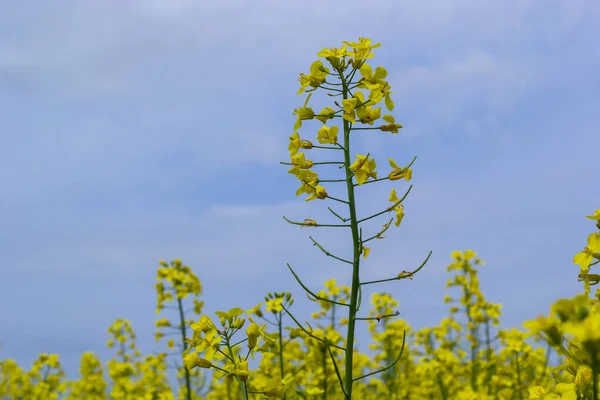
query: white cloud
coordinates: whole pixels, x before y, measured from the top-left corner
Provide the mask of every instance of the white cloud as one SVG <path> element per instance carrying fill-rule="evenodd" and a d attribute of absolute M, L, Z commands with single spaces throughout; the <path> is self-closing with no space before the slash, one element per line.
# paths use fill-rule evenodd
<path fill-rule="evenodd" d="M 24 59 L 34 66 L 32 79 L 42 79 L 58 90 L 68 90 L 74 93 L 141 90 L 154 82 L 144 80 L 152 70 L 157 75 L 156 62 L 165 70 L 167 60 L 180 58 L 183 51 L 198 66 L 219 65 L 220 71 L 233 73 L 246 63 L 274 61 L 278 66 L 293 61 L 295 65 L 320 46 L 331 45 L 357 30 L 353 27 L 361 21 L 366 33 L 384 42 L 388 52 L 401 52 L 403 48 L 433 45 L 437 52 L 447 40 L 454 48 L 460 40 L 460 51 L 480 52 L 482 45 L 497 43 L 501 47 L 515 43 L 530 26 L 529 16 L 543 10 L 548 3 L 538 1 L 482 2 L 456 0 L 431 3 L 379 1 L 365 8 L 361 2 L 350 2 L 341 10 L 336 1 L 322 1 L 307 8 L 305 2 L 241 1 L 205 2 L 152 0 L 154 1 L 83 3 L 39 10 L 47 17 L 33 29 L 24 30 L 14 25 L 16 41 L 6 38 L 0 42 L 0 48 L 7 48 L 11 59 Z M 578 8 L 568 3 L 553 1 L 554 5 L 560 4 L 569 17 L 551 24 L 540 23 L 545 36 L 551 28 L 560 34 L 574 26 L 582 17 L 582 5 Z M 31 16 L 21 11 L 24 22 L 31 20 Z M 487 61 L 475 58 L 471 63 Z M 234 52 L 225 49 L 236 47 Z"/>

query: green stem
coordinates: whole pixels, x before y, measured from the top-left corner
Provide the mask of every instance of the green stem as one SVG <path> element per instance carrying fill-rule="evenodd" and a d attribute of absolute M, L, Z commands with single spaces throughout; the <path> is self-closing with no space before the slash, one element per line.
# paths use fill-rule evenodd
<path fill-rule="evenodd" d="M 350 151 L 350 125 L 348 121 L 343 120 L 344 134 L 344 159 L 350 218 L 350 222 L 353 244 L 353 269 L 348 319 L 348 324 L 346 341 L 344 381 L 344 394 L 346 400 L 351 400 L 352 396 L 353 376 L 353 355 L 358 295 L 360 284 L 360 249 L 361 245 L 359 236 L 355 197 L 354 192 L 354 185 L 352 179 L 353 175 L 350 169 L 351 162 Z M 343 98 L 348 99 L 348 88 L 343 75 L 340 71 L 339 75 L 342 82 L 343 92 Z"/>
<path fill-rule="evenodd" d="M 283 347 L 283 334 L 282 319 L 282 315 L 283 314 L 279 313 L 277 318 L 278 328 L 279 350 L 279 363 L 281 378 L 283 380 L 285 376 L 284 375 L 284 368 Z M 285 399 L 285 393 L 283 398 Z"/>
<path fill-rule="evenodd" d="M 471 370 L 471 385 L 474 392 L 477 392 L 478 365 L 479 361 L 477 356 L 478 354 L 478 330 L 472 315 L 472 309 L 474 306 L 472 303 L 472 294 L 467 285 L 471 282 L 470 281 L 464 266 L 463 271 L 466 283 L 463 286 L 463 294 L 466 306 L 465 310 L 468 321 L 472 327 L 470 331 L 472 338 L 470 343 L 472 367 Z"/>
<path fill-rule="evenodd" d="M 447 391 L 443 382 L 442 377 L 438 372 L 437 376 L 437 380 L 440 390 L 441 395 L 443 400 L 447 400 Z"/>
<path fill-rule="evenodd" d="M 240 387 L 244 400 L 248 400 L 248 395 L 246 387 L 244 383 L 236 373 L 235 377 Z M 233 360 L 234 368 L 237 368 L 237 364 L 235 361 L 235 357 L 233 353 L 233 350 L 230 344 L 230 338 L 227 336 L 225 339 L 228 350 L 231 360 Z"/>
<path fill-rule="evenodd" d="M 545 374 L 548 367 L 550 357 L 551 353 L 552 347 L 549 343 L 546 350 L 544 366 L 542 372 L 539 382 L 540 384 L 544 382 L 545 378 Z"/>
<path fill-rule="evenodd" d="M 593 391 L 593 399 L 596 400 L 598 399 L 599 390 L 598 385 L 598 375 L 600 371 L 600 365 L 597 352 L 596 346 L 590 346 L 592 351 L 590 352 L 591 358 L 592 379 Z"/>
<path fill-rule="evenodd" d="M 185 347 L 186 339 L 186 327 L 182 303 L 182 299 L 177 297 L 180 320 L 180 328 L 183 346 Z M 187 368 L 184 368 L 185 375 L 186 395 L 186 400 L 192 400 L 191 393 L 191 381 L 190 374 Z"/>
<path fill-rule="evenodd" d="M 520 369 L 519 356 L 517 352 L 515 351 L 514 353 L 516 366 L 517 382 L 517 386 L 516 390 L 518 391 L 519 399 L 523 400 L 523 398 L 521 388 L 521 378 Z"/>
<path fill-rule="evenodd" d="M 327 391 L 328 387 L 327 383 L 328 379 L 327 369 L 326 358 L 329 352 L 329 349 L 327 343 L 325 343 L 324 352 L 323 368 L 324 370 L 324 399 L 328 398 L 327 397 Z M 331 304 L 331 313 L 330 326 L 333 332 L 336 330 L 336 304 Z M 333 354 L 331 354 L 332 358 L 333 363 L 335 368 L 335 361 L 333 358 Z M 335 384 L 332 388 L 334 392 L 335 392 Z M 332 297 L 337 300 L 336 296 Z M 325 339 L 326 337 L 326 331 L 325 333 Z M 339 375 L 339 371 L 335 371 L 338 373 Z"/>
<path fill-rule="evenodd" d="M 327 376 L 327 349 L 326 345 L 322 345 L 322 357 L 323 379 L 323 397 L 322 395 L 323 400 L 327 400 L 328 383 Z"/>
<path fill-rule="evenodd" d="M 388 393 L 395 397 L 396 391 L 395 377 L 397 376 L 396 368 L 391 368 L 384 374 L 383 378 L 385 386 L 389 388 Z M 393 362 L 392 355 L 393 344 L 390 341 L 390 337 L 386 337 L 382 346 L 385 356 L 385 364 L 388 365 Z M 387 324 L 384 321 L 383 328 L 383 332 L 387 328 Z"/>
<path fill-rule="evenodd" d="M 336 323 L 335 308 L 336 310 L 335 304 L 332 305 L 331 322 L 331 328 L 334 332 L 336 329 Z"/>
<path fill-rule="evenodd" d="M 486 385 L 488 388 L 488 395 L 491 395 L 492 390 L 491 379 L 493 373 L 492 368 L 492 358 L 493 350 L 492 352 L 491 341 L 490 328 L 489 317 L 485 321 L 485 330 L 486 340 L 487 352 L 486 381 Z"/>

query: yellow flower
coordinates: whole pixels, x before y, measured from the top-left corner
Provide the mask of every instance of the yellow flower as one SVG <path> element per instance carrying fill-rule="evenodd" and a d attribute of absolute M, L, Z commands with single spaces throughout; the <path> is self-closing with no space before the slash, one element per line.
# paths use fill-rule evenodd
<path fill-rule="evenodd" d="M 232 308 L 227 312 L 220 311 L 216 311 L 215 314 L 221 318 L 221 319 L 226 321 L 230 324 L 239 316 L 243 314 L 244 312 L 241 308 L 235 307 L 233 308 Z"/>
<path fill-rule="evenodd" d="M 248 310 L 247 311 L 246 313 L 250 315 L 254 314 L 258 316 L 258 317 L 262 317 L 263 315 L 262 310 L 259 308 L 262 306 L 262 302 Z"/>
<path fill-rule="evenodd" d="M 528 389 L 529 393 L 529 399 L 542 399 L 546 396 L 545 395 L 547 392 L 545 388 L 541 386 L 533 386 L 535 387 L 531 387 Z"/>
<path fill-rule="evenodd" d="M 309 94 L 306 99 L 303 107 L 295 109 L 293 113 L 297 118 L 293 128 L 296 132 L 302 125 L 302 120 L 309 120 L 314 118 L 314 113 L 312 108 L 306 107 L 309 100 L 312 94 Z"/>
<path fill-rule="evenodd" d="M 326 58 L 336 70 L 340 68 L 340 58 L 347 56 L 347 46 L 343 46 L 341 49 L 335 48 L 325 48 L 317 54 L 317 56 Z"/>
<path fill-rule="evenodd" d="M 600 233 L 593 233 L 588 236 L 588 244 L 583 251 L 575 255 L 573 259 L 574 263 L 580 265 L 581 271 L 587 271 L 594 257 L 600 259 L 600 240 Z"/>
<path fill-rule="evenodd" d="M 356 108 L 356 114 L 358 118 L 361 123 L 367 123 L 372 126 L 374 121 L 380 118 L 381 114 L 381 108 L 379 107 L 374 109 L 371 105 L 365 105 L 364 94 L 361 92 L 356 92 L 353 96 L 358 99 L 357 103 L 362 105 Z M 369 99 L 376 103 L 378 99 L 373 99 L 370 95 Z"/>
<path fill-rule="evenodd" d="M 352 57 L 357 61 L 358 61 L 370 58 L 373 56 L 372 49 L 380 47 L 382 45 L 379 43 L 371 45 L 371 39 L 360 37 L 358 42 L 351 42 L 343 41 L 343 43 L 349 46 L 353 47 L 354 52 L 349 52 L 348 55 Z M 356 69 L 358 67 L 357 63 L 352 63 Z"/>
<path fill-rule="evenodd" d="M 371 67 L 367 63 L 363 63 L 359 70 L 360 73 L 363 77 L 360 82 L 361 82 L 361 86 L 370 89 L 378 89 L 383 82 L 383 81 L 387 76 L 387 71 L 384 67 L 377 66 L 375 72 L 373 72 Z"/>
<path fill-rule="evenodd" d="M 302 94 L 308 86 L 311 86 L 313 91 L 326 81 L 326 77 L 329 72 L 329 69 L 323 65 L 321 61 L 317 60 L 311 64 L 309 76 L 301 73 L 299 79 L 298 79 L 301 84 L 301 87 L 297 93 L 298 94 Z"/>
<path fill-rule="evenodd" d="M 279 378 L 271 378 L 268 382 L 266 386 L 263 391 L 263 394 L 268 397 L 280 397 L 283 395 L 285 387 L 284 385 Z"/>
<path fill-rule="evenodd" d="M 299 135 L 296 131 L 291 137 L 290 135 L 290 143 L 288 147 L 289 153 L 290 151 L 290 156 L 292 156 L 296 155 L 300 148 L 307 149 L 311 149 L 313 146 L 311 142 L 307 140 L 304 140 L 300 139 Z"/>
<path fill-rule="evenodd" d="M 454 250 L 451 254 L 451 258 L 453 258 L 457 260 L 461 260 L 463 256 L 462 252 L 457 250 Z"/>
<path fill-rule="evenodd" d="M 370 252 L 370 248 L 366 247 L 363 246 L 363 258 L 367 258 Z"/>
<path fill-rule="evenodd" d="M 555 388 L 556 392 L 561 394 L 561 400 L 576 400 L 579 398 L 576 389 L 576 385 L 573 383 L 561 383 L 563 382 L 557 384 Z"/>
<path fill-rule="evenodd" d="M 311 195 L 306 198 L 306 202 L 312 200 L 316 198 L 320 199 L 324 199 L 328 197 L 328 194 L 326 190 L 323 186 L 319 185 L 317 185 L 313 191 Z"/>
<path fill-rule="evenodd" d="M 586 216 L 586 218 L 592 219 L 600 222 L 600 209 L 597 209 L 592 216 Z"/>
<path fill-rule="evenodd" d="M 266 306 L 266 312 L 270 311 L 274 313 L 275 313 L 279 312 L 283 310 L 282 304 L 284 299 L 280 297 L 267 301 Z"/>
<path fill-rule="evenodd" d="M 211 363 L 207 360 L 197 356 L 195 353 L 190 353 L 185 356 L 183 360 L 184 366 L 189 370 L 191 370 L 196 367 L 205 368 L 209 368 L 211 367 Z"/>
<path fill-rule="evenodd" d="M 583 343 L 591 343 L 600 344 L 600 314 L 591 314 L 581 322 L 577 321 L 568 321 L 563 324 L 563 328 L 565 332 L 574 335 L 577 341 Z"/>
<path fill-rule="evenodd" d="M 357 104 L 358 100 L 356 97 L 354 97 L 350 99 L 346 99 L 342 100 L 343 111 L 343 115 L 342 118 L 347 121 L 352 123 L 356 123 L 355 116 L 355 108 Z"/>
<path fill-rule="evenodd" d="M 264 324 L 259 325 L 250 317 L 250 321 L 252 322 L 249 326 L 246 331 L 248 338 L 248 348 L 252 350 L 256 347 L 259 338 L 261 337 L 267 342 L 272 342 L 273 339 L 270 337 L 266 331 L 267 326 Z"/>
<path fill-rule="evenodd" d="M 477 255 L 473 250 L 467 249 L 464 253 L 464 259 L 467 260 L 471 260 L 473 258 L 477 256 Z"/>
<path fill-rule="evenodd" d="M 194 313 L 199 314 L 200 314 L 204 305 L 204 303 L 203 301 L 199 301 L 195 299 L 193 299 L 194 308 L 193 309 Z"/>
<path fill-rule="evenodd" d="M 155 321 L 156 328 L 157 327 L 167 327 L 171 326 L 171 325 L 170 321 L 166 318 L 162 318 L 162 319 Z"/>
<path fill-rule="evenodd" d="M 385 94 L 385 104 L 388 111 L 392 111 L 394 109 L 395 105 L 389 94 L 391 94 L 391 92 L 387 92 L 389 93 Z M 400 128 L 402 128 L 402 125 L 398 124 L 397 126 L 396 124 L 396 132 L 392 131 L 392 133 L 397 133 L 398 126 Z"/>
<path fill-rule="evenodd" d="M 324 283 L 325 288 L 331 293 L 331 295 L 335 297 L 339 296 L 340 292 L 340 287 L 337 286 L 337 281 L 334 279 L 330 279 Z M 326 297 L 326 295 L 325 295 L 321 297 Z"/>
<path fill-rule="evenodd" d="M 374 159 L 367 156 L 357 154 L 356 156 L 357 158 L 354 163 L 350 165 L 350 169 L 354 172 L 358 185 L 362 185 L 367 181 L 369 177 L 375 179 L 377 178 L 376 163 Z"/>
<path fill-rule="evenodd" d="M 400 204 L 395 208 L 396 212 L 396 220 L 394 223 L 398 228 L 401 222 L 404 217 L 404 206 L 401 204 Z"/>
<path fill-rule="evenodd" d="M 299 169 L 295 171 L 295 176 L 302 182 L 301 185 L 296 192 L 297 196 L 303 193 L 311 194 L 315 191 L 314 187 L 317 185 L 318 179 L 318 174 L 308 169 Z"/>
<path fill-rule="evenodd" d="M 395 226 L 399 226 L 404 216 L 404 205 L 400 204 L 393 208 L 391 208 L 391 207 L 387 210 L 392 211 L 392 209 L 396 211 L 396 217 Z M 399 201 L 395 189 L 392 189 L 389 199 L 389 201 L 395 204 Z"/>
<path fill-rule="evenodd" d="M 216 333 L 216 328 L 214 324 L 211 319 L 207 316 L 206 315 L 202 315 L 197 322 L 191 324 L 190 326 L 192 330 L 202 332 L 207 334 L 210 332 L 215 331 Z"/>
<path fill-rule="evenodd" d="M 396 124 L 395 121 L 394 117 L 388 114 L 387 114 L 383 116 L 383 119 L 389 124 L 381 125 L 380 128 L 383 131 L 387 131 L 393 133 L 398 133 L 398 129 L 404 127 L 400 124 Z"/>
<path fill-rule="evenodd" d="M 389 158 L 388 159 L 390 165 L 393 169 L 389 174 L 388 176 L 390 180 L 398 180 L 403 178 L 407 181 L 410 181 L 412 178 L 412 171 L 410 168 L 406 167 L 399 167 L 393 159 Z"/>
<path fill-rule="evenodd" d="M 197 345 L 196 350 L 200 352 L 204 351 L 205 357 L 208 361 L 212 361 L 216 353 L 219 349 L 219 345 L 221 341 L 221 336 L 215 336 L 211 338 L 207 336 Z"/>
<path fill-rule="evenodd" d="M 260 336 L 259 327 L 257 323 L 253 322 L 247 327 L 246 331 L 248 338 L 248 349 L 252 349 L 257 345 L 258 339 Z"/>
<path fill-rule="evenodd" d="M 323 126 L 318 130 L 318 134 L 317 138 L 320 144 L 336 144 L 337 140 L 338 130 L 339 130 L 338 126 L 326 127 L 328 126 Z"/>
<path fill-rule="evenodd" d="M 304 153 L 303 152 L 295 155 L 291 157 L 291 162 L 294 166 L 288 172 L 295 174 L 298 169 L 309 169 L 313 166 L 313 162 L 311 160 L 307 160 Z"/>
<path fill-rule="evenodd" d="M 315 115 L 315 119 L 316 119 L 320 121 L 324 124 L 325 124 L 327 120 L 332 119 L 334 118 L 335 112 L 331 107 L 328 106 L 323 108 L 319 114 L 320 115 Z"/>

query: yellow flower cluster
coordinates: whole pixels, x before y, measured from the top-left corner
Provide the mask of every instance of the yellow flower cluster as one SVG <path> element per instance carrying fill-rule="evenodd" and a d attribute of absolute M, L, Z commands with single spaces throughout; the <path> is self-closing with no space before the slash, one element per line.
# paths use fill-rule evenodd
<path fill-rule="evenodd" d="M 353 396 L 364 400 L 409 398 L 419 400 L 435 398 L 500 400 L 525 399 L 591 399 L 594 388 L 594 377 L 600 377 L 600 301 L 583 293 L 571 299 L 561 299 L 551 307 L 550 314 L 524 323 L 524 329 L 498 329 L 502 306 L 487 301 L 479 287 L 478 270 L 485 263 L 471 250 L 453 252 L 447 269 L 450 274 L 447 285 L 452 292 L 442 297 L 448 308 L 448 315 L 436 326 L 415 330 L 403 319 L 387 319 L 385 315 L 396 315 L 399 303 L 389 292 L 372 294 L 368 321 L 371 356 L 355 351 L 354 373 L 359 376 L 392 363 L 400 352 L 404 355 L 391 368 L 356 385 Z M 192 333 L 183 356 L 186 371 L 215 370 L 212 376 L 195 374 L 189 399 L 239 399 L 240 385 L 245 387 L 249 398 L 338 399 L 341 395 L 331 358 L 341 361 L 341 354 L 337 347 L 345 346 L 345 338 L 338 330 L 345 324 L 335 315 L 336 305 L 313 298 L 319 309 L 312 316 L 325 324 L 311 329 L 309 335 L 301 329 L 285 327 L 281 332 L 277 322 L 294 301 L 289 293 L 268 293 L 263 303 L 245 310 L 238 308 L 217 312 L 214 320 L 203 314 L 189 326 Z M 107 361 L 106 369 L 93 353 L 82 354 L 79 380 L 68 380 L 64 375 L 57 355 L 42 354 L 27 371 L 11 359 L 0 361 L 0 398 L 29 399 L 89 399 L 93 400 L 124 399 L 188 399 L 184 376 L 180 372 L 180 387 L 174 389 L 168 378 L 168 358 L 166 353 L 142 355 L 135 343 L 135 334 L 129 321 L 119 318 L 109 329 L 109 346 L 116 350 L 115 357 Z M 346 301 L 349 289 L 332 279 L 314 296 L 341 302 Z M 256 368 L 250 368 L 249 359 L 261 355 Z M 555 366 L 550 361 L 553 351 L 561 361 Z M 164 320 L 158 319 L 157 325 L 169 327 Z M 240 340 L 232 340 L 236 333 L 242 333 Z M 272 325 L 274 332 L 268 332 L 268 325 Z"/>
<path fill-rule="evenodd" d="M 310 168 L 319 164 L 307 159 L 305 153 L 300 151 L 320 148 L 340 150 L 344 148 L 339 142 L 340 129 L 337 125 L 329 126 L 324 125 L 331 119 L 339 118 L 351 124 L 363 123 L 371 126 L 381 117 L 386 123 L 375 129 L 397 134 L 402 125 L 396 123 L 394 117 L 389 114 L 381 116 L 381 107 L 374 107 L 383 100 L 387 109 L 391 112 L 395 106 L 391 98 L 391 87 L 385 79 L 388 73 L 386 69 L 380 66 L 374 69 L 365 61 L 373 56 L 372 49 L 378 48 L 381 44 L 372 44 L 370 39 L 360 38 L 358 42 L 346 42 L 342 48 L 331 48 L 322 50 L 317 55 L 326 59 L 334 69 L 334 73 L 319 60 L 315 61 L 310 67 L 310 74 L 301 74 L 299 79 L 301 86 L 298 94 L 315 91 L 320 88 L 336 92 L 342 91 L 331 87 L 334 83 L 327 81 L 328 76 L 340 75 L 349 68 L 353 68 L 348 81 L 340 83 L 351 96 L 343 99 L 340 106 L 336 101 L 337 111 L 331 107 L 324 107 L 318 115 L 307 105 L 313 93 L 309 93 L 302 107 L 295 109 L 296 120 L 288 148 L 291 160 L 289 172 L 302 182 L 295 195 L 308 194 L 307 201 L 315 199 L 325 199 L 329 197 L 327 190 L 320 184 L 319 175 Z M 377 180 L 376 161 L 368 155 L 356 155 L 357 159 L 350 167 L 359 186 L 365 183 L 370 179 Z M 317 141 L 322 145 L 333 145 L 331 146 L 316 146 L 311 141 L 300 138 L 298 131 L 302 126 L 302 121 L 318 119 L 323 125 L 317 132 Z M 394 169 L 388 176 L 389 180 L 405 179 L 410 180 L 411 172 L 408 167 L 399 168 L 391 159 L 390 162 Z M 362 78 L 352 83 L 355 72 L 359 72 Z M 360 89 L 368 91 L 368 97 Z M 345 136 L 351 128 L 344 131 Z M 351 92 L 350 87 L 358 90 Z M 347 47 L 353 47 L 351 52 Z M 342 142 L 347 142 L 346 136 Z"/>

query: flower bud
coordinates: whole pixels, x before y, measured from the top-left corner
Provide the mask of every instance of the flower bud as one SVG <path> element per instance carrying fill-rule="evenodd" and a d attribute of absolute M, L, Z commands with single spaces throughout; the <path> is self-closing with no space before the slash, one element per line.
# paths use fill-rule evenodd
<path fill-rule="evenodd" d="M 313 144 L 310 141 L 306 140 L 301 140 L 301 147 L 304 149 L 311 149 L 313 148 Z"/>
<path fill-rule="evenodd" d="M 189 370 L 190 370 L 196 367 L 205 368 L 210 368 L 211 366 L 211 362 L 203 358 L 199 357 L 194 353 L 189 353 L 191 354 L 186 355 L 183 360 L 184 366 Z"/>
<path fill-rule="evenodd" d="M 258 338 L 260 336 L 259 329 L 259 325 L 254 322 L 249 325 L 249 326 L 246 330 L 246 331 L 248 338 L 248 349 L 252 349 L 257 346 Z"/>
<path fill-rule="evenodd" d="M 394 180 L 398 180 L 403 178 L 407 181 L 409 181 L 412 177 L 412 170 L 408 168 L 404 167 L 406 168 L 399 168 L 392 171 L 389 175 L 389 179 L 393 181 Z"/>

